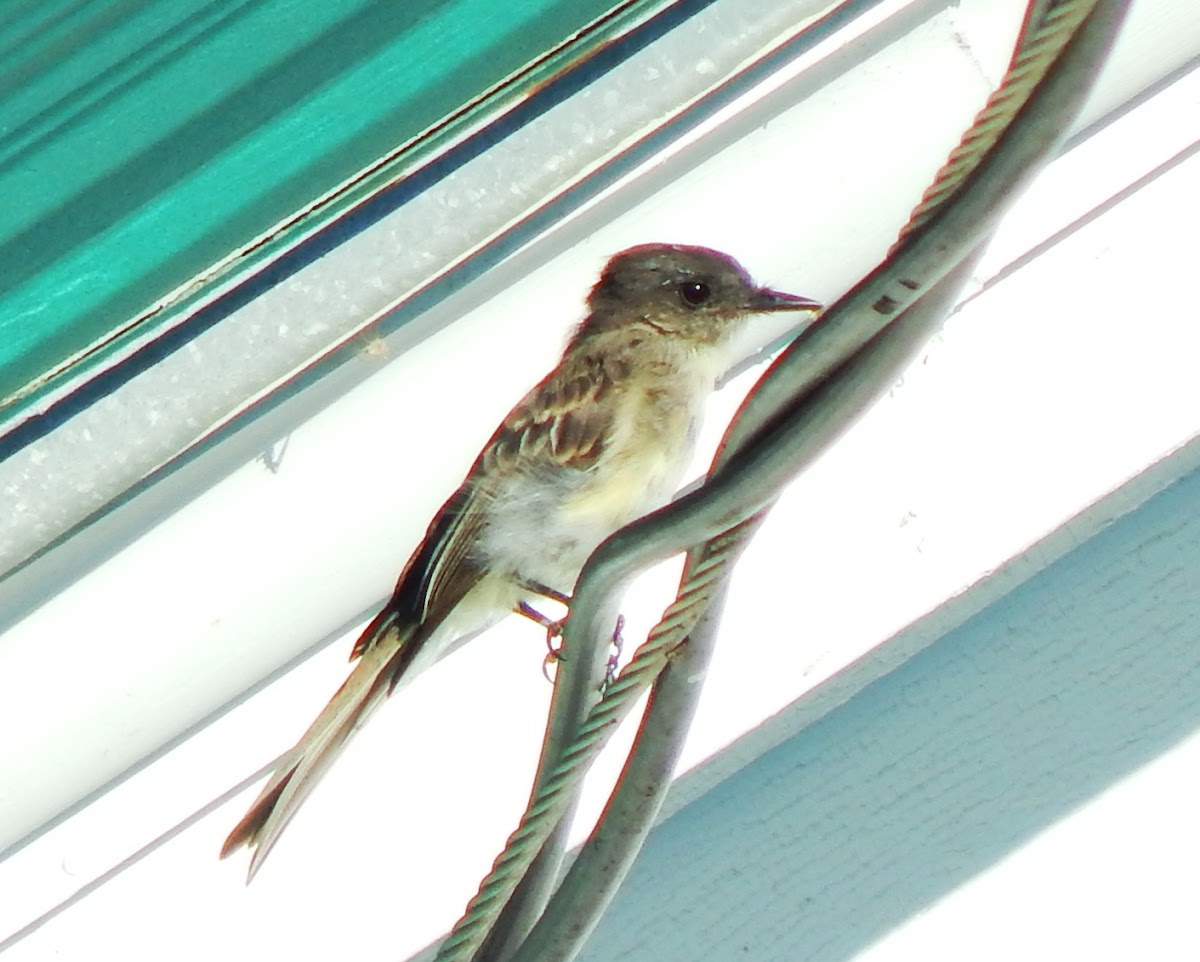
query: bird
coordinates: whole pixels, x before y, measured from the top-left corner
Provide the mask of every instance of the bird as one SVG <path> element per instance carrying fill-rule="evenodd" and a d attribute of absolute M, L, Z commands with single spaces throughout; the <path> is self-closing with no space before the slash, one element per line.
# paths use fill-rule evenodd
<path fill-rule="evenodd" d="M 298 809 L 353 735 L 386 698 L 455 643 L 481 632 L 515 610 L 549 627 L 537 604 L 553 599 L 570 607 L 569 593 L 591 551 L 619 528 L 666 503 L 677 490 L 692 454 L 706 399 L 735 358 L 729 356 L 734 337 L 754 315 L 781 311 L 820 312 L 819 301 L 756 285 L 734 257 L 706 247 L 658 243 L 635 246 L 611 256 L 588 295 L 584 319 L 573 329 L 557 366 L 513 407 L 480 452 L 462 483 L 434 516 L 423 538 L 403 568 L 391 598 L 359 636 L 351 651 L 352 671 L 296 745 L 283 756 L 253 804 L 225 841 L 221 859 L 245 846 L 253 850 L 246 881 L 250 882 Z"/>

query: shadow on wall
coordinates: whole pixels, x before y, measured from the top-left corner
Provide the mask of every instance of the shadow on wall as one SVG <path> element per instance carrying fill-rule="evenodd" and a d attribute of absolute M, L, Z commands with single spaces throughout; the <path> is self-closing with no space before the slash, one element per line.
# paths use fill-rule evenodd
<path fill-rule="evenodd" d="M 792 962 L 843 962 L 1200 726 L 1200 471 L 1155 496 L 803 732 L 688 806 L 654 831 L 632 873 L 582 955 L 581 960 L 786 959 Z"/>

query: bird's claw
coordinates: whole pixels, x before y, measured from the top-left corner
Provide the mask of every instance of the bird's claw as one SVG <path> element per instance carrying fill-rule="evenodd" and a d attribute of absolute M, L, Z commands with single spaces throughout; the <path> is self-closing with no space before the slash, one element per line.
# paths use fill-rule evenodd
<path fill-rule="evenodd" d="M 610 640 L 610 651 L 605 668 L 605 676 L 601 686 L 602 692 L 615 682 L 624 645 L 623 632 L 625 620 L 623 615 L 618 615 Z M 542 672 L 547 681 L 553 682 L 554 678 L 551 672 L 551 666 L 566 660 L 561 643 L 556 646 L 555 639 L 560 638 L 563 630 L 561 621 L 547 626 L 546 641 L 548 651 L 542 663 Z"/>
<path fill-rule="evenodd" d="M 547 681 L 552 683 L 554 679 L 550 670 L 552 665 L 556 666 L 559 662 L 567 660 L 562 651 L 562 643 L 555 644 L 556 639 L 561 639 L 563 628 L 563 622 L 559 621 L 546 626 L 546 639 L 547 653 L 543 660 L 542 667 L 542 672 Z"/>
<path fill-rule="evenodd" d="M 622 632 L 625 624 L 624 615 L 618 614 L 616 622 L 610 641 L 610 653 L 606 663 L 605 676 L 601 690 L 607 690 L 616 680 L 621 655 L 623 651 L 624 641 Z"/>
<path fill-rule="evenodd" d="M 562 645 L 560 640 L 556 645 L 556 639 L 561 639 L 563 631 L 563 622 L 559 621 L 548 625 L 546 629 L 546 644 L 548 652 L 547 660 L 562 661 L 566 660 L 565 656 L 562 651 Z"/>

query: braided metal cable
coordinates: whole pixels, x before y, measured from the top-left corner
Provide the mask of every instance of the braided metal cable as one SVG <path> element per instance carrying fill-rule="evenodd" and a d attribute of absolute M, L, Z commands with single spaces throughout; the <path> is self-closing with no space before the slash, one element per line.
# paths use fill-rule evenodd
<path fill-rule="evenodd" d="M 678 595 L 633 659 L 595 707 L 536 792 L 517 830 L 437 955 L 437 962 L 469 960 L 486 938 L 496 918 L 569 805 L 575 784 L 650 682 L 656 678 L 703 615 L 729 565 L 771 499 L 766 497 L 736 513 L 727 505 L 708 512 L 735 522 L 690 552 Z M 913 249 L 901 241 L 923 239 L 936 213 L 959 207 L 977 229 L 957 256 L 940 244 L 918 258 L 925 268 L 937 258 L 959 260 L 977 244 L 985 219 L 957 205 L 959 190 L 985 160 L 1099 0 L 1066 0 L 1048 7 L 1044 0 L 1032 0 L 1031 11 L 1046 14 L 1039 19 L 1031 12 L 1006 76 L 923 198 L 883 264 L 831 310 L 827 322 L 814 328 L 808 347 L 823 337 L 869 340 L 873 331 L 837 336 L 830 329 L 833 314 L 863 314 L 859 304 L 867 294 L 870 312 L 894 316 L 950 269 L 949 263 L 922 285 L 898 279 L 914 275 L 898 273 L 897 258 L 914 261 Z M 736 456 L 750 472 L 765 464 L 761 459 L 741 460 L 743 443 L 759 436 L 775 414 L 807 398 L 842 361 L 833 361 L 834 350 L 810 351 L 804 364 L 821 366 L 823 371 L 787 369 L 791 349 L 771 368 L 770 374 L 792 374 L 766 392 L 756 387 L 730 428 L 719 461 Z M 619 565 L 613 558 L 623 553 L 633 554 L 632 531 L 655 526 L 645 519 L 606 542 L 588 564 L 610 593 L 628 565 Z M 700 525 L 699 497 L 658 513 L 656 532 L 666 532 L 674 521 L 674 538 L 689 525 Z M 637 554 L 642 566 L 666 556 L 666 537 Z M 706 484 L 710 502 L 717 502 L 734 484 Z M 1119 23 L 1124 4 L 1116 0 L 1107 5 L 1113 31 Z M 1012 171 L 1023 164 L 1009 159 L 1008 188 L 1021 181 Z M 883 283 L 897 289 L 895 297 L 875 294 Z M 577 593 L 570 620 L 575 621 L 582 591 Z M 780 402 L 780 390 L 786 390 L 787 404 Z M 776 491 L 786 481 L 771 484 Z"/>
<path fill-rule="evenodd" d="M 752 516 L 709 541 L 695 553 L 699 560 L 685 567 L 677 597 L 594 709 L 528 809 L 461 918 L 439 950 L 435 962 L 468 958 L 485 941 L 496 913 L 503 906 L 519 882 L 521 872 L 545 842 L 570 801 L 570 791 L 642 695 L 662 671 L 674 650 L 683 643 L 707 608 L 727 566 L 758 517 Z"/>
<path fill-rule="evenodd" d="M 1018 47 L 1003 80 L 992 94 L 921 198 L 889 251 L 894 252 L 908 236 L 931 220 L 978 165 L 978 160 L 991 149 L 1040 82 L 1051 65 L 1095 6 L 1096 0 L 1064 0 L 1043 11 L 1040 18 L 1027 20 L 1018 42 Z"/>
<path fill-rule="evenodd" d="M 600 716 L 610 699 L 625 698 L 624 687 L 630 688 L 629 698 L 636 698 L 661 671 L 674 650 L 685 640 L 711 601 L 717 585 L 748 532 L 759 516 L 755 514 L 705 543 L 696 553 L 698 559 L 693 566 L 691 555 L 681 577 L 678 594 L 633 657 L 592 714 Z"/>

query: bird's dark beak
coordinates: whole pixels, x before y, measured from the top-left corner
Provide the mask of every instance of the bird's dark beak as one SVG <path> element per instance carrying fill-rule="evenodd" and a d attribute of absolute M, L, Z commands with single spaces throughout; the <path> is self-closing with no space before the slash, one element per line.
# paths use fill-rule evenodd
<path fill-rule="evenodd" d="M 753 294 L 748 305 L 749 309 L 756 312 L 796 311 L 802 310 L 815 312 L 821 310 L 824 304 L 809 298 L 765 288 L 761 288 Z"/>

